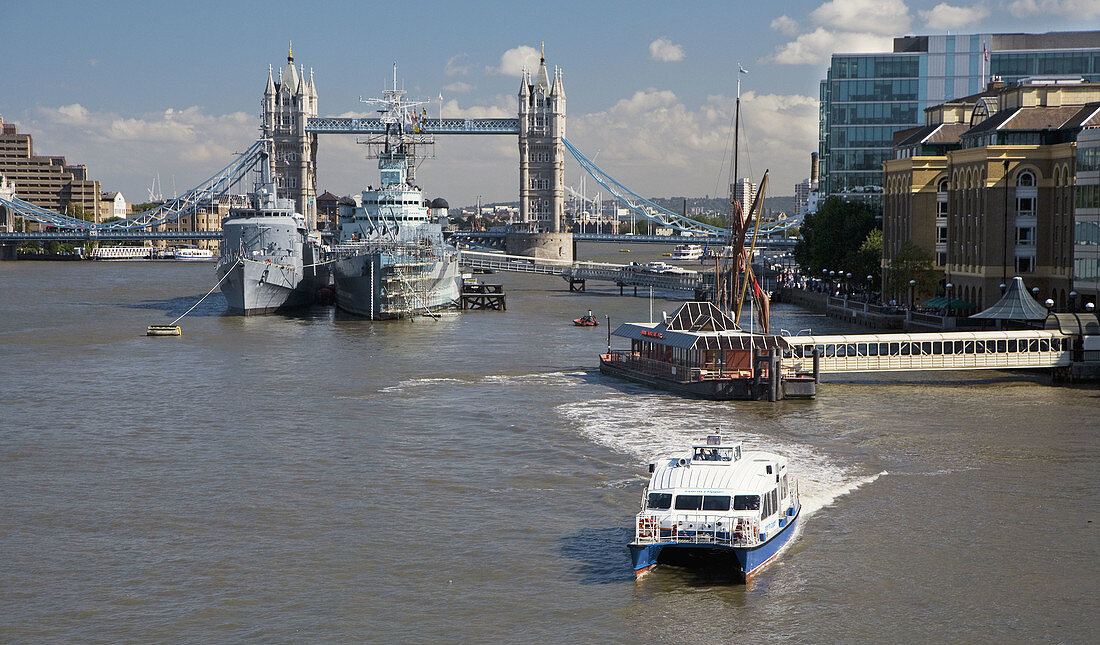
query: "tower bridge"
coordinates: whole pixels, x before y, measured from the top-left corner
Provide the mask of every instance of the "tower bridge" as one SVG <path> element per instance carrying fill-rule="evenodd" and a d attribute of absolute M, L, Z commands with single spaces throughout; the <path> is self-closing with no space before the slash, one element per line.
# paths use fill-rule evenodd
<path fill-rule="evenodd" d="M 385 133 L 384 125 L 379 118 L 326 117 L 318 115 L 318 95 L 312 72 L 295 65 L 292 48 L 288 53 L 286 65 L 276 77 L 269 66 L 261 120 L 262 138 L 211 178 L 161 207 L 120 221 L 96 224 L 49 211 L 18 198 L 18 186 L 8 186 L 0 177 L 0 221 L 4 221 L 5 209 L 58 235 L 25 237 L 0 232 L 0 242 L 15 242 L 36 239 L 98 240 L 181 239 L 216 239 L 218 231 L 167 232 L 164 226 L 196 212 L 202 205 L 223 199 L 260 163 L 268 163 L 281 192 L 294 200 L 297 208 L 313 226 L 317 220 L 317 188 L 316 165 L 319 135 L 367 135 Z M 413 129 L 427 135 L 516 135 L 520 153 L 519 174 L 520 225 L 532 231 L 553 234 L 564 232 L 565 172 L 566 151 L 603 187 L 636 215 L 663 227 L 713 241 L 729 239 L 728 229 L 707 225 L 657 205 L 628 188 L 590 160 L 565 137 L 566 103 L 562 71 L 556 68 L 551 76 L 543 56 L 533 75 L 525 70 L 520 82 L 517 118 L 418 118 Z M 575 234 L 577 240 L 683 243 L 679 235 L 651 240 L 639 236 Z M 798 225 L 797 217 L 760 229 L 764 235 Z"/>

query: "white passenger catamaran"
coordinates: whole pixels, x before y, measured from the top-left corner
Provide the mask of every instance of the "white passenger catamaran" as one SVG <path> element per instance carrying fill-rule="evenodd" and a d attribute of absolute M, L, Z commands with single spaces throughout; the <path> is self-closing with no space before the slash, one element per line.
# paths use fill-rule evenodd
<path fill-rule="evenodd" d="M 801 508 L 797 482 L 788 472 L 787 459 L 780 455 L 762 451 L 744 451 L 740 441 L 730 441 L 717 433 L 708 436 L 705 442 L 695 444 L 684 454 L 661 459 L 650 466 L 652 475 L 642 500 L 642 509 L 636 516 L 634 540 L 629 544 L 635 576 L 640 577 L 659 563 L 689 564 L 700 561 L 716 561 L 740 579 L 747 581 L 761 566 L 773 559 L 794 534 Z"/>

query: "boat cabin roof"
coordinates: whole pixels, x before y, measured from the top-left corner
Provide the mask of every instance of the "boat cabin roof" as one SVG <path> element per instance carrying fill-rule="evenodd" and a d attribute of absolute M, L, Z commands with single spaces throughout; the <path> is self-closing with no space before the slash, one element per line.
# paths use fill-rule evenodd
<path fill-rule="evenodd" d="M 665 458 L 656 463 L 649 487 L 650 492 L 672 492 L 688 494 L 762 494 L 774 489 L 781 476 L 786 473 L 787 459 L 780 455 L 762 451 L 743 451 L 742 443 L 738 442 L 700 443 L 694 444 L 685 456 Z"/>
<path fill-rule="evenodd" d="M 709 302 L 688 302 L 664 322 L 656 323 L 624 323 L 612 333 L 616 336 L 684 349 L 723 350 L 739 350 L 785 348 L 789 347 L 787 340 L 781 336 L 748 333 L 741 330 L 731 318 Z"/>

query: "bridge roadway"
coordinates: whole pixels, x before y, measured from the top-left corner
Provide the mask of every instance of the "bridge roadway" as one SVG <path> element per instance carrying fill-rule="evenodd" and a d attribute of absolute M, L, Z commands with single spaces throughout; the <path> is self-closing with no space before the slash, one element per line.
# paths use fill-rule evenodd
<path fill-rule="evenodd" d="M 559 276 L 568 281 L 595 280 L 612 282 L 620 286 L 648 287 L 697 293 L 701 292 L 705 287 L 702 274 L 694 271 L 677 270 L 673 272 L 659 272 L 646 269 L 642 266 L 580 261 L 573 263 L 548 259 L 463 250 L 460 254 L 460 263 L 464 266 L 480 269 Z"/>
<path fill-rule="evenodd" d="M 725 237 L 711 236 L 650 235 L 632 234 L 573 233 L 573 241 L 590 242 L 641 243 L 654 244 L 679 244 L 720 245 L 725 243 Z M 472 243 L 476 240 L 502 244 L 506 237 L 508 231 L 454 231 L 445 234 L 453 241 L 468 241 Z M 757 247 L 774 248 L 794 247 L 798 240 L 794 238 L 760 237 L 757 241 Z"/>
<path fill-rule="evenodd" d="M 46 242 L 50 241 L 67 242 L 108 241 L 174 240 L 219 240 L 223 238 L 223 231 L 152 231 L 117 229 L 94 229 L 88 230 L 43 231 L 21 232 L 0 232 L 0 243 L 15 244 L 27 242 Z"/>
<path fill-rule="evenodd" d="M 1009 331 L 972 331 L 803 336 L 786 336 L 791 348 L 784 356 L 784 361 L 793 361 L 795 370 L 809 372 L 815 349 L 819 357 L 819 368 L 821 373 L 844 373 L 900 371 L 1044 368 L 1065 367 L 1070 365 L 1072 357 L 1071 345 L 1073 337 L 1056 330 L 1013 330 Z"/>
<path fill-rule="evenodd" d="M 222 231 L 146 231 L 135 229 L 77 229 L 77 230 L 17 232 L 0 232 L 0 243 L 16 243 L 49 241 L 70 242 L 101 241 L 180 240 L 222 240 Z M 720 244 L 723 240 L 713 237 L 695 237 L 617 234 L 574 233 L 575 241 L 595 242 L 670 244 Z M 473 243 L 477 240 L 503 244 L 506 232 L 479 232 L 457 231 L 447 234 L 450 240 Z M 756 243 L 759 248 L 793 248 L 797 240 L 786 238 L 774 239 L 762 238 Z"/>

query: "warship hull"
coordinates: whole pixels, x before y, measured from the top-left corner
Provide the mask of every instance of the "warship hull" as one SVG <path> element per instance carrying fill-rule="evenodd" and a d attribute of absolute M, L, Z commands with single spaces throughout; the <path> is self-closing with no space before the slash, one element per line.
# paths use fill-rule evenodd
<path fill-rule="evenodd" d="M 243 315 L 258 315 L 310 306 L 314 301 L 317 290 L 324 286 L 323 281 L 303 276 L 303 271 L 300 267 L 276 265 L 271 263 L 242 260 L 235 264 L 219 267 L 218 274 L 219 279 L 224 278 L 221 289 L 231 313 Z"/>
<path fill-rule="evenodd" d="M 363 252 L 336 259 L 332 266 L 336 306 L 344 312 L 377 320 L 396 319 L 456 306 L 459 300 L 462 280 L 457 256 L 449 255 L 443 258 L 422 258 L 403 256 L 385 252 Z"/>

